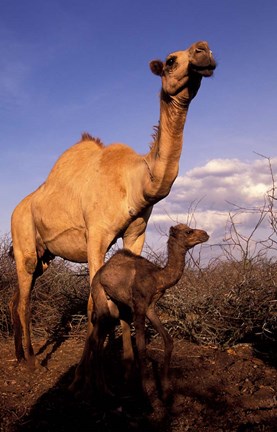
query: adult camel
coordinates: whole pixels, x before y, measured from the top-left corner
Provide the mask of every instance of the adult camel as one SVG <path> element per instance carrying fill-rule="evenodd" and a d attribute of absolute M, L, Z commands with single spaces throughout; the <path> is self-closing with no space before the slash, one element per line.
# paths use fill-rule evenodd
<path fill-rule="evenodd" d="M 45 182 L 36 190 L 24 198 L 14 210 L 11 223 L 13 250 L 17 268 L 18 286 L 11 302 L 11 310 L 14 327 L 16 357 L 19 361 L 25 359 L 30 368 L 35 368 L 36 361 L 30 335 L 30 303 L 31 291 L 36 279 L 47 267 L 51 259 L 58 256 L 71 261 L 81 263 L 87 262 L 89 268 L 90 284 L 96 272 L 104 262 L 105 254 L 113 243 L 119 238 L 123 238 L 123 246 L 136 254 L 140 254 L 144 243 L 146 226 L 154 204 L 167 196 L 178 173 L 179 162 L 183 143 L 183 131 L 190 102 L 197 94 L 203 76 L 208 78 L 213 74 L 216 64 L 207 42 L 201 41 L 194 44 L 184 51 L 177 51 L 170 54 L 165 61 L 155 60 L 150 62 L 150 68 L 153 73 L 161 77 L 162 85 L 160 97 L 160 120 L 151 148 L 147 154 L 139 155 L 131 148 L 123 144 L 117 143 L 105 147 L 99 139 L 95 139 L 87 134 L 83 134 L 81 141 L 69 148 L 58 159 Z M 123 324 L 123 344 L 125 360 L 134 359 L 130 341 L 130 332 L 127 323 Z M 91 294 L 88 303 L 88 337 L 92 330 L 91 318 L 93 307 Z M 85 347 L 84 354 L 88 355 Z"/>

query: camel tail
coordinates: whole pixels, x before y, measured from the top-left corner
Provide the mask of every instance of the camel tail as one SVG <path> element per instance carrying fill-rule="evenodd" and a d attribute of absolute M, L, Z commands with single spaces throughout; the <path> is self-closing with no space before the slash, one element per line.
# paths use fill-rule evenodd
<path fill-rule="evenodd" d="M 13 245 L 11 245 L 8 252 L 8 256 L 13 260 L 14 260 L 14 250 Z"/>

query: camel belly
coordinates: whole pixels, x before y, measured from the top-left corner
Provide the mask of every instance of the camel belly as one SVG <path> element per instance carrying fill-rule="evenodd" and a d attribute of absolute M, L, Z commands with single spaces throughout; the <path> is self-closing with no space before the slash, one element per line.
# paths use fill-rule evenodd
<path fill-rule="evenodd" d="M 84 234 L 78 230 L 70 229 L 70 231 L 61 233 L 54 238 L 45 242 L 45 244 L 49 250 L 53 254 L 61 257 L 70 261 L 83 263 L 87 262 L 87 245 Z"/>
<path fill-rule="evenodd" d="M 34 194 L 32 201 L 31 209 L 37 233 L 37 237 L 41 240 L 42 244 L 53 254 L 68 260 L 78 262 L 87 262 L 86 227 L 80 209 L 80 205 L 74 206 L 74 200 L 66 190 L 64 194 L 69 200 L 69 205 L 65 205 L 60 194 L 56 191 L 51 193 L 47 192 L 44 185 Z"/>
<path fill-rule="evenodd" d="M 37 225 L 38 234 L 42 241 L 42 242 L 49 251 L 56 256 L 59 256 L 70 261 L 83 263 L 87 262 L 87 246 L 85 234 L 85 229 L 69 227 L 60 231 L 50 229 L 46 230 L 45 229 L 41 230 L 39 225 Z"/>

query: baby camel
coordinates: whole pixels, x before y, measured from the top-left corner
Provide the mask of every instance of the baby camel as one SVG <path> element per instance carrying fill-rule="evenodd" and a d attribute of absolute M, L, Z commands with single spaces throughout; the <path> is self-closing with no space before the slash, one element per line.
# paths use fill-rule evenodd
<path fill-rule="evenodd" d="M 176 284 L 181 277 L 184 269 L 186 252 L 193 247 L 208 240 L 209 236 L 205 231 L 191 228 L 184 224 L 179 224 L 170 228 L 168 243 L 168 261 L 165 267 L 161 268 L 143 257 L 136 255 L 127 249 L 123 249 L 114 254 L 97 272 L 92 282 L 91 291 L 95 306 L 93 319 L 94 323 L 94 328 L 89 340 L 90 347 L 96 367 L 92 372 L 91 365 L 87 365 L 88 372 L 95 373 L 98 388 L 107 391 L 101 358 L 104 342 L 108 333 L 110 333 L 119 318 L 125 320 L 130 323 L 133 319 L 135 330 L 135 338 L 137 349 L 140 375 L 143 394 L 147 396 L 145 384 L 146 366 L 145 319 L 147 317 L 157 332 L 162 336 L 164 343 L 164 364 L 161 379 L 163 400 L 169 396 L 169 367 L 173 345 L 172 339 L 163 326 L 155 311 L 155 306 L 157 302 L 164 294 L 166 290 Z"/>

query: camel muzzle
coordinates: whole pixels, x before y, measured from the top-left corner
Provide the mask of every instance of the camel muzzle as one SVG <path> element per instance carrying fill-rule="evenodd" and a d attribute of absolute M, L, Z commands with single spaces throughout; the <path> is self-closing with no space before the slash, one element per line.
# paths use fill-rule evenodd
<path fill-rule="evenodd" d="M 190 70 L 205 77 L 209 77 L 213 75 L 213 73 L 216 68 L 216 63 L 214 59 L 212 59 L 211 63 L 207 65 L 198 65 L 191 63 L 190 64 Z"/>

